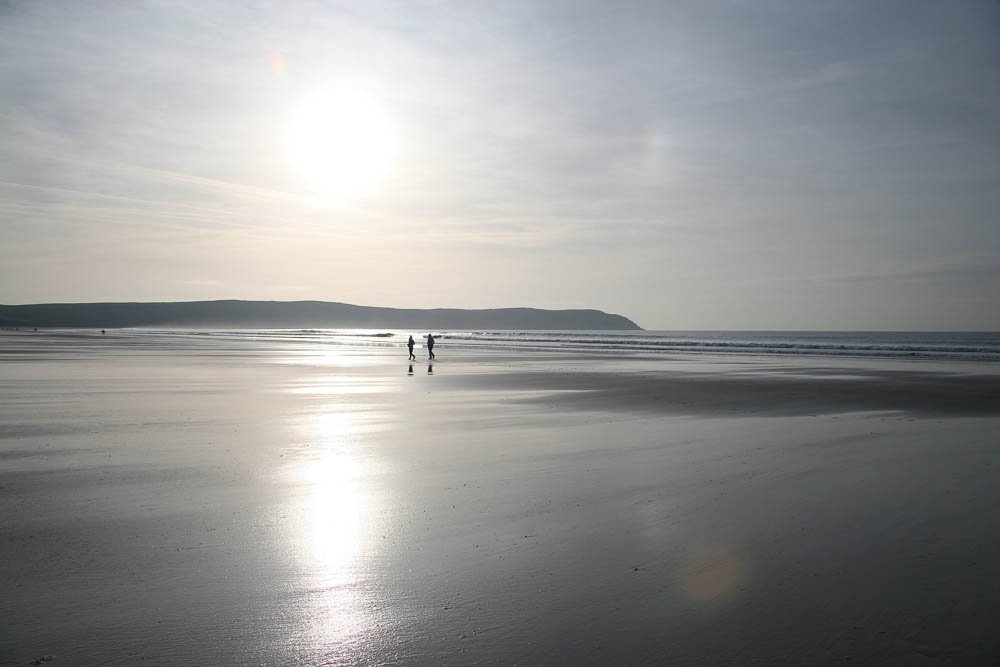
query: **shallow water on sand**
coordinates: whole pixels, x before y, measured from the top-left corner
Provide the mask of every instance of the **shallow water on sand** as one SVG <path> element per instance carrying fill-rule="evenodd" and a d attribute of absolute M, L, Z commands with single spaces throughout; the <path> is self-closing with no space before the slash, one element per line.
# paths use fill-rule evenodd
<path fill-rule="evenodd" d="M 577 664 L 910 663 L 930 658 L 959 662 L 991 661 L 1000 650 L 992 630 L 999 609 L 990 588 L 997 551 L 997 421 L 994 412 L 934 409 L 954 391 L 948 379 L 981 369 L 852 361 L 817 364 L 726 358 L 671 359 L 541 352 L 514 354 L 441 346 L 436 364 L 408 363 L 396 348 L 275 341 L 196 341 L 66 333 L 0 336 L 0 558 L 4 564 L 0 605 L 0 664 L 26 664 L 45 655 L 64 665 Z M 824 400 L 825 382 L 876 383 L 865 399 Z M 761 391 L 789 408 L 757 412 Z"/>

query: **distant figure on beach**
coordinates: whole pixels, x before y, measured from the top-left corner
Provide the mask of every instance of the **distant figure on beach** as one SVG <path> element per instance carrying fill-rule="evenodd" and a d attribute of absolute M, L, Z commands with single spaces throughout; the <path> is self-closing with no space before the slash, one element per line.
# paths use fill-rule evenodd
<path fill-rule="evenodd" d="M 433 375 L 433 365 L 429 363 L 428 365 L 427 372 L 428 375 Z"/>
<path fill-rule="evenodd" d="M 106 334 L 106 330 L 102 329 L 101 331 L 102 335 Z"/>
<path fill-rule="evenodd" d="M 408 375 L 412 376 L 414 373 L 413 364 L 410 364 L 408 370 Z"/>
<path fill-rule="evenodd" d="M 416 358 L 413 352 L 415 342 L 411 334 L 408 341 L 407 346 L 409 350 L 409 360 L 415 360 Z"/>
<path fill-rule="evenodd" d="M 435 359 L 435 356 L 433 352 L 433 348 L 435 343 L 433 336 L 429 333 L 427 336 L 427 344 L 428 348 L 429 358 L 431 360 Z"/>

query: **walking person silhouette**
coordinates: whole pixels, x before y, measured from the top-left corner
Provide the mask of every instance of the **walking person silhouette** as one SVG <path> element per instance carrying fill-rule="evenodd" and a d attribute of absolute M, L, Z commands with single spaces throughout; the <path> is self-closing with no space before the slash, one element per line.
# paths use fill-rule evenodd
<path fill-rule="evenodd" d="M 417 360 L 413 352 L 415 342 L 411 334 L 408 341 L 407 346 L 409 350 L 409 360 Z"/>
<path fill-rule="evenodd" d="M 427 334 L 427 342 L 429 357 L 432 360 L 436 358 L 434 354 L 433 349 L 435 341 L 431 333 Z"/>

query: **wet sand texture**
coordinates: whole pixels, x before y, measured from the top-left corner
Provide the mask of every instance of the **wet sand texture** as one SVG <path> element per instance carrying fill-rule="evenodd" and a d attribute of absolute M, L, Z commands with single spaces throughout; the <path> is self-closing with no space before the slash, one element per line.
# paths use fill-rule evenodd
<path fill-rule="evenodd" d="M 69 335 L 25 339 L 0 337 L 0 665 L 25 665 L 47 656 L 51 665 L 463 665 L 992 664 L 998 660 L 998 467 L 997 374 L 991 368 L 841 360 L 834 366 L 780 361 L 533 356 L 521 359 L 441 348 L 431 374 L 423 362 L 409 376 L 404 352 L 374 348 L 300 349 L 273 344 L 166 343 Z"/>

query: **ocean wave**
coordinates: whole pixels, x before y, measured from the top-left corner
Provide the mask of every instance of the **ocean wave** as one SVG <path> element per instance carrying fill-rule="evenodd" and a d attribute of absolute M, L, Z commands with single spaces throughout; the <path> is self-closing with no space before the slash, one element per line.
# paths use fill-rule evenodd
<path fill-rule="evenodd" d="M 519 349 L 605 353 L 789 355 L 842 357 L 938 359 L 942 360 L 1000 362 L 1000 333 L 982 332 L 650 332 L 444 331 L 437 337 L 442 344 L 458 348 Z M 208 341 L 242 340 L 327 346 L 348 345 L 375 347 L 402 347 L 409 334 L 371 330 L 299 329 L 278 330 L 272 329 L 210 330 L 135 329 L 136 334 L 160 336 L 195 336 Z"/>
<path fill-rule="evenodd" d="M 578 350 L 582 349 L 610 351 L 677 352 L 693 353 L 702 352 L 760 354 L 890 357 L 912 357 L 926 359 L 956 359 L 980 361 L 1000 361 L 1000 334 L 949 334 L 979 339 L 964 343 L 958 340 L 864 340 L 865 336 L 885 336 L 880 334 L 836 334 L 841 340 L 821 340 L 822 334 L 812 334 L 813 340 L 804 340 L 792 334 L 780 335 L 770 332 L 759 332 L 757 341 L 747 337 L 736 337 L 731 333 L 706 333 L 698 337 L 691 335 L 680 337 L 665 335 L 615 335 L 561 332 L 540 335 L 536 332 L 451 332 L 443 336 L 444 341 L 474 344 L 552 347 Z M 935 335 L 918 333 L 909 334 L 916 338 Z"/>

